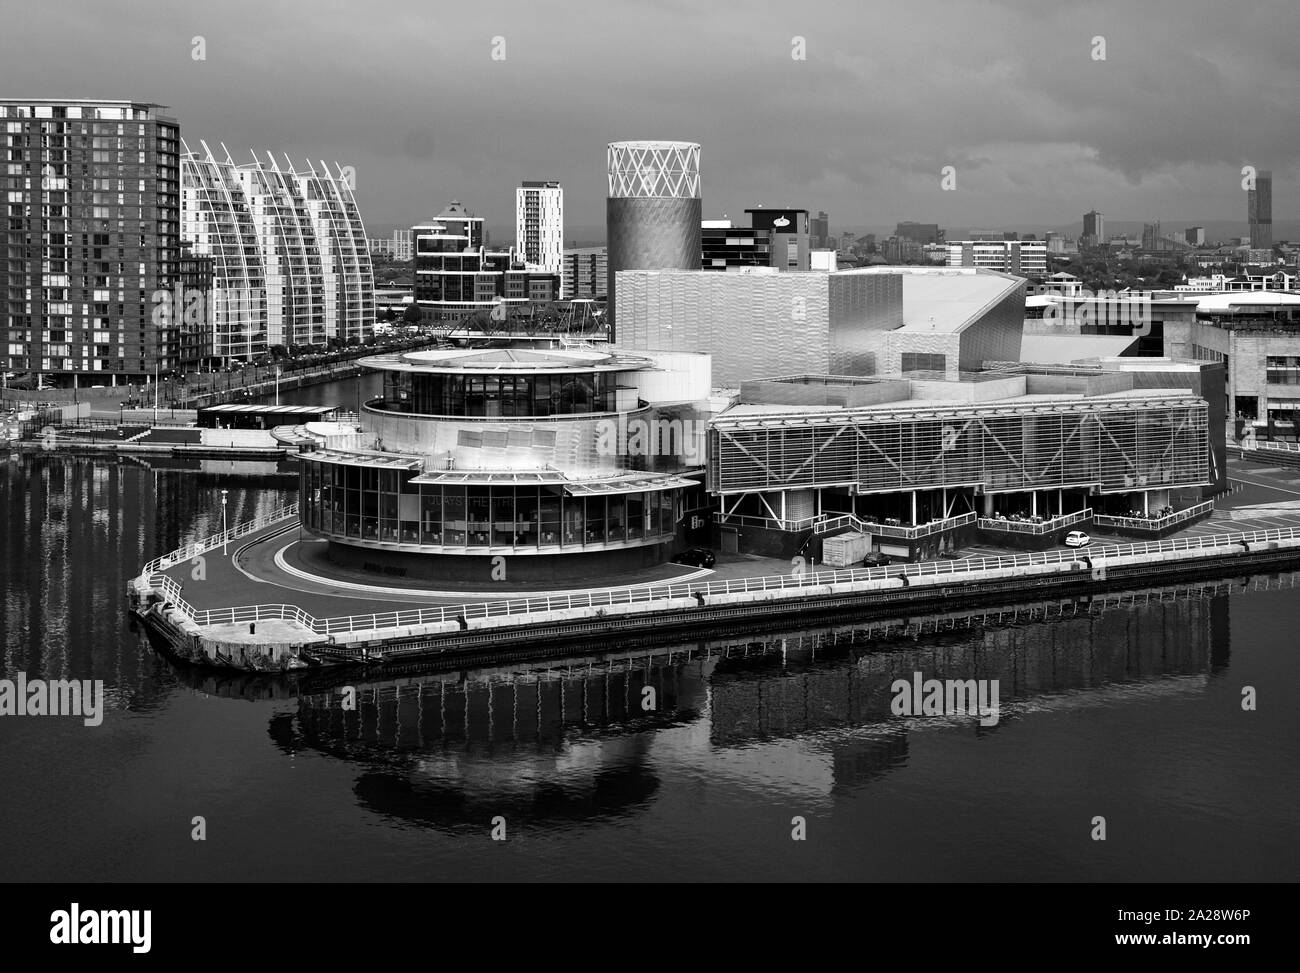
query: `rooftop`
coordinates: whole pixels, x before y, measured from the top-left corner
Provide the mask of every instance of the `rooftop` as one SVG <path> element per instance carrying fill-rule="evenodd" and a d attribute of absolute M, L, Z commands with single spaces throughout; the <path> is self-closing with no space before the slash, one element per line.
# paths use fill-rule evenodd
<path fill-rule="evenodd" d="M 651 367 L 651 360 L 617 353 L 571 349 L 544 349 L 491 348 L 487 349 L 435 349 L 373 356 L 361 360 L 361 365 L 387 371 L 407 371 L 431 374 L 485 374 L 489 373 L 532 374 L 563 372 L 628 371 Z"/>
<path fill-rule="evenodd" d="M 735 405 L 713 421 L 720 428 L 757 428 L 828 423 L 841 424 L 847 421 L 857 424 L 905 420 L 959 417 L 1087 412 L 1189 404 L 1203 401 L 1193 392 L 1186 389 L 1129 389 L 1086 396 L 1070 393 L 1048 394 L 1023 394 L 996 399 L 973 401 L 964 399 L 935 397 L 910 399 L 850 408 L 835 406 Z"/>

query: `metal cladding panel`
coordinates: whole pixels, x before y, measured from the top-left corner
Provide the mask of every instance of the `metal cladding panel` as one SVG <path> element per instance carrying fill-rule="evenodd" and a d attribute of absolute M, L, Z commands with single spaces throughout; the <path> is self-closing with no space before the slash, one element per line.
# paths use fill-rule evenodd
<path fill-rule="evenodd" d="M 1021 342 L 1024 326 L 1024 301 L 1026 284 L 1022 281 L 960 333 L 960 366 L 962 370 L 978 371 L 985 361 L 1019 361 L 1021 357 Z"/>
<path fill-rule="evenodd" d="M 615 307 L 615 273 L 620 270 L 697 269 L 700 265 L 702 206 L 700 198 L 638 197 L 621 197 L 607 199 L 607 295 L 612 318 Z"/>
<path fill-rule="evenodd" d="M 879 374 L 885 334 L 903 325 L 903 278 L 901 274 L 832 274 L 829 278 L 829 370 L 831 374 L 868 376 Z"/>
<path fill-rule="evenodd" d="M 824 274 L 723 274 L 696 270 L 692 272 L 623 272 L 620 277 L 618 299 L 620 321 L 618 344 L 625 349 L 702 352 L 712 356 L 712 382 L 715 387 L 738 388 L 742 381 L 794 372 L 824 375 L 828 370 L 828 288 Z"/>

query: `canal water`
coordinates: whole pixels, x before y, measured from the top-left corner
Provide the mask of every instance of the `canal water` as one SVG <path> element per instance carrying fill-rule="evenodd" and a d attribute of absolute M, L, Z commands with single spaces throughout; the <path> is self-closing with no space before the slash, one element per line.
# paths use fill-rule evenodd
<path fill-rule="evenodd" d="M 567 658 L 347 676 L 318 672 L 280 681 L 186 669 L 161 658 L 125 611 L 124 587 L 143 562 L 189 538 L 221 529 L 220 490 L 228 488 L 230 521 L 248 520 L 292 497 L 292 480 L 232 480 L 219 473 L 157 469 L 138 461 L 12 455 L 0 471 L 0 633 L 4 677 L 104 680 L 106 715 L 97 728 L 72 717 L 0 716 L 0 880 L 697 880 L 718 879 L 1295 881 L 1300 875 L 1295 809 L 1300 799 L 1300 610 L 1294 573 L 1147 591 L 1105 601 L 989 606 L 987 616 L 926 617 L 729 633 L 571 651 Z M 998 679 L 1001 709 L 995 726 L 964 717 L 896 717 L 891 711 L 892 682 L 918 673 L 937 679 Z M 356 690 L 356 710 L 341 709 L 345 682 Z M 1243 688 L 1257 692 L 1258 710 L 1242 711 Z M 504 820 L 507 842 L 490 840 L 494 819 Z M 196 817 L 204 819 L 206 841 L 192 840 Z M 1092 840 L 1097 818 L 1105 818 L 1106 841 Z M 807 840 L 791 840 L 801 818 Z"/>

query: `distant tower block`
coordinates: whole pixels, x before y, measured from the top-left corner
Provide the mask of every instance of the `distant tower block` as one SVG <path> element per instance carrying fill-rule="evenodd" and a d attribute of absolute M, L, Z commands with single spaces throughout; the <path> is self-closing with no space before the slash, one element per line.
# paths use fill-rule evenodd
<path fill-rule="evenodd" d="M 613 325 L 615 301 L 615 275 L 619 270 L 700 269 L 702 209 L 700 187 L 700 144 L 688 142 L 631 141 L 608 143 L 607 256 L 607 317 Z"/>

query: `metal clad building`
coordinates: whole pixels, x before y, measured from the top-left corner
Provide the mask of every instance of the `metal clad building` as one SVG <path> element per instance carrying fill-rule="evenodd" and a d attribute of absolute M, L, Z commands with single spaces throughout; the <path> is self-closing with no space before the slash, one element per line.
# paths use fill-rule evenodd
<path fill-rule="evenodd" d="M 819 273 L 721 273 L 670 271 L 626 271 L 619 275 L 618 314 L 625 326 L 619 329 L 619 344 L 626 349 L 694 351 L 712 355 L 714 385 L 737 388 L 741 381 L 765 375 L 793 372 L 848 374 L 874 374 L 877 354 L 884 332 L 902 325 L 902 279 L 895 275 L 850 275 Z"/>
<path fill-rule="evenodd" d="M 700 190 L 700 145 L 688 142 L 633 141 L 608 143 L 607 253 L 607 290 L 611 312 L 615 309 L 615 276 L 619 270 L 694 269 L 700 266 L 702 208 Z"/>

